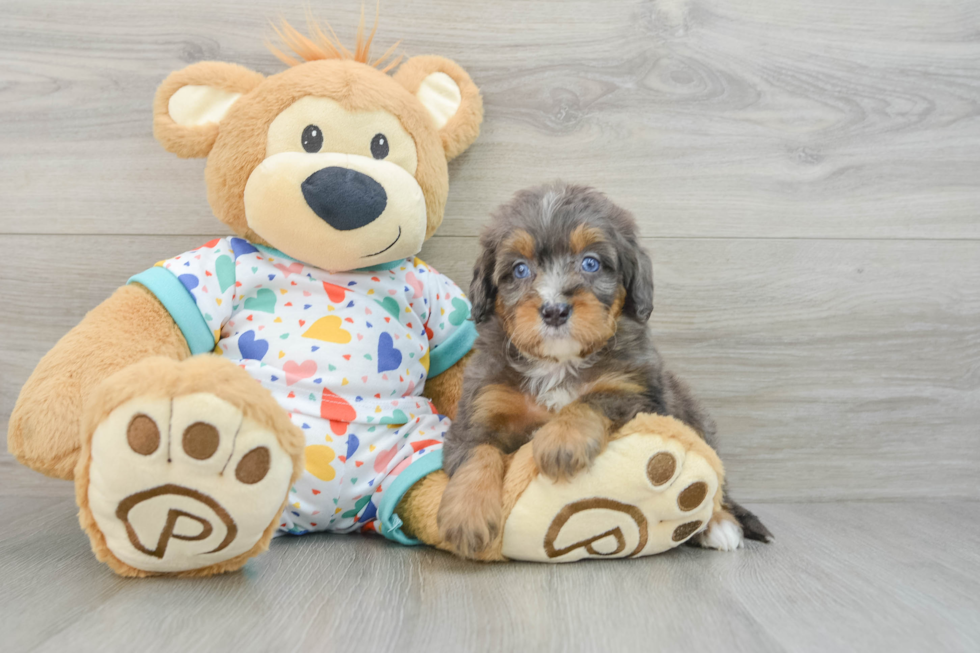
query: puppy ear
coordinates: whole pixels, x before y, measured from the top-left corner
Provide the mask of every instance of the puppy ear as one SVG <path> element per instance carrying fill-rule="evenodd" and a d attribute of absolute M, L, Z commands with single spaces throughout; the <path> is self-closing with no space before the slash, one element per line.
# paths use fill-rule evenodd
<path fill-rule="evenodd" d="M 182 158 L 207 157 L 218 135 L 218 125 L 232 105 L 243 95 L 258 86 L 264 79 L 262 75 L 238 65 L 219 62 L 199 62 L 169 75 L 157 90 L 154 102 L 154 135 L 166 150 Z"/>
<path fill-rule="evenodd" d="M 479 324 L 487 320 L 494 313 L 497 289 L 493 279 L 496 257 L 496 249 L 491 246 L 484 246 L 483 253 L 475 265 L 473 277 L 470 287 L 469 298 L 472 305 L 472 315 L 475 323 Z"/>
<path fill-rule="evenodd" d="M 451 160 L 467 149 L 478 136 L 483 117 L 483 106 L 479 90 L 465 70 L 450 60 L 436 56 L 418 56 L 407 60 L 393 77 L 420 101 L 432 118 L 441 139 L 447 160 Z"/>
<path fill-rule="evenodd" d="M 626 292 L 624 311 L 628 316 L 641 323 L 648 321 L 653 311 L 653 303 L 654 287 L 652 261 L 644 249 L 635 240 L 631 239 L 625 248 L 622 257 L 623 279 Z"/>

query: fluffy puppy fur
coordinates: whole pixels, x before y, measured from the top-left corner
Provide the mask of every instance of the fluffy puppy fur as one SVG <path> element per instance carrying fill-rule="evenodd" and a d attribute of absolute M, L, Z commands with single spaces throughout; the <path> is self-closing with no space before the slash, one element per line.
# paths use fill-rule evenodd
<path fill-rule="evenodd" d="M 631 215 L 594 189 L 557 183 L 521 191 L 497 211 L 481 239 L 483 252 L 475 268 L 470 294 L 479 334 L 473 359 L 466 368 L 462 397 L 444 445 L 444 466 L 451 478 L 437 516 L 442 537 L 463 556 L 477 556 L 502 528 L 500 491 L 503 483 L 504 457 L 530 440 L 539 471 L 557 480 L 568 479 L 591 464 L 614 433 L 641 412 L 670 415 L 688 424 L 713 446 L 716 426 L 684 383 L 664 368 L 646 324 L 653 310 L 653 276 L 651 259 L 638 243 L 636 223 Z M 726 497 L 723 512 L 716 513 L 697 541 L 703 546 L 728 550 L 740 547 L 743 536 L 768 542 L 770 533 L 755 516 Z"/>

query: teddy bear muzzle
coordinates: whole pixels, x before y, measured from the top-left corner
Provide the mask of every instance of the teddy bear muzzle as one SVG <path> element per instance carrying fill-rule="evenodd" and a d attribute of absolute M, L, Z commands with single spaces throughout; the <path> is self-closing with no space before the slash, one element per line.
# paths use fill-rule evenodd
<path fill-rule="evenodd" d="M 245 187 L 244 200 L 246 218 L 250 228 L 273 247 L 290 257 L 329 271 L 357 269 L 418 254 L 424 240 L 427 222 L 426 202 L 422 190 L 414 176 L 400 165 L 354 154 L 281 152 L 268 157 L 251 172 Z"/>

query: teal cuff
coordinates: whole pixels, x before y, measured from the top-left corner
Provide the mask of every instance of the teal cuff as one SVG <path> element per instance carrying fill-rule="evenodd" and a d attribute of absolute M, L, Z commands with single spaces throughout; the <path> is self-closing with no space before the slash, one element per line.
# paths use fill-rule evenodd
<path fill-rule="evenodd" d="M 447 340 L 431 351 L 430 360 L 430 365 L 427 377 L 432 378 L 447 370 L 467 354 L 472 348 L 477 337 L 477 333 L 474 322 L 470 320 L 466 320 L 455 333 L 450 336 Z"/>
<path fill-rule="evenodd" d="M 208 325 L 200 311 L 192 294 L 170 270 L 157 266 L 149 269 L 130 278 L 127 283 L 138 283 L 154 294 L 167 310 L 183 334 L 190 350 L 193 355 L 211 352 L 215 349 L 215 339 Z"/>
<path fill-rule="evenodd" d="M 381 534 L 388 539 L 407 546 L 412 546 L 422 544 L 419 540 L 407 536 L 401 529 L 403 523 L 394 511 L 405 494 L 413 485 L 429 474 L 442 469 L 443 457 L 441 449 L 424 455 L 399 474 L 383 493 L 378 510 L 379 529 Z"/>

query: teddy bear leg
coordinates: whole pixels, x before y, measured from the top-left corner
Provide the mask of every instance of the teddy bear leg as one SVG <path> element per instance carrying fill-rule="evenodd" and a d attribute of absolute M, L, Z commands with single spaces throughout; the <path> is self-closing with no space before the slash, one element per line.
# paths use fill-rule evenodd
<path fill-rule="evenodd" d="M 500 555 L 509 559 L 549 562 L 569 562 L 587 558 L 616 558 L 646 556 L 666 551 L 688 541 L 706 528 L 714 515 L 723 512 L 724 469 L 716 453 L 691 429 L 672 417 L 641 414 L 621 429 L 589 469 L 567 482 L 555 482 L 535 470 L 530 444 L 515 453 L 505 480 L 505 523 L 500 544 Z"/>
<path fill-rule="evenodd" d="M 494 542 L 475 558 L 485 561 L 520 560 L 547 562 L 569 562 L 587 558 L 613 558 L 646 556 L 669 550 L 701 534 L 713 523 L 728 523 L 723 503 L 724 469 L 715 451 L 689 427 L 670 417 L 642 414 L 621 429 L 589 469 L 566 482 L 555 482 L 537 471 L 530 442 L 507 458 L 503 492 L 504 527 Z M 440 538 L 436 515 L 449 478 L 440 470 L 418 481 L 403 497 L 397 510 L 406 530 L 425 543 L 448 551 L 452 549 Z"/>
<path fill-rule="evenodd" d="M 437 516 L 442 497 L 448 482 L 448 477 L 444 471 L 440 470 L 428 475 L 413 485 L 406 493 L 397 506 L 396 512 L 403 523 L 403 528 L 407 536 L 416 538 L 423 543 L 435 547 L 449 550 L 440 537 L 437 521 Z"/>
<path fill-rule="evenodd" d="M 168 575 L 203 576 L 238 569 L 249 559 L 266 549 L 279 523 L 289 488 L 301 472 L 304 437 L 270 394 L 241 369 L 216 355 L 200 355 L 181 362 L 159 357 L 145 359 L 114 374 L 101 383 L 90 396 L 83 413 L 82 449 L 75 471 L 76 495 L 83 527 L 98 558 L 122 576 Z"/>
<path fill-rule="evenodd" d="M 44 356 L 22 389 L 11 415 L 8 430 L 8 449 L 22 464 L 47 475 L 71 481 L 79 458 L 81 417 L 88 393 L 110 375 L 150 356 L 162 356 L 181 361 L 190 355 L 185 339 L 168 312 L 150 292 L 136 283 L 119 288 L 112 296 L 91 311 Z"/>

